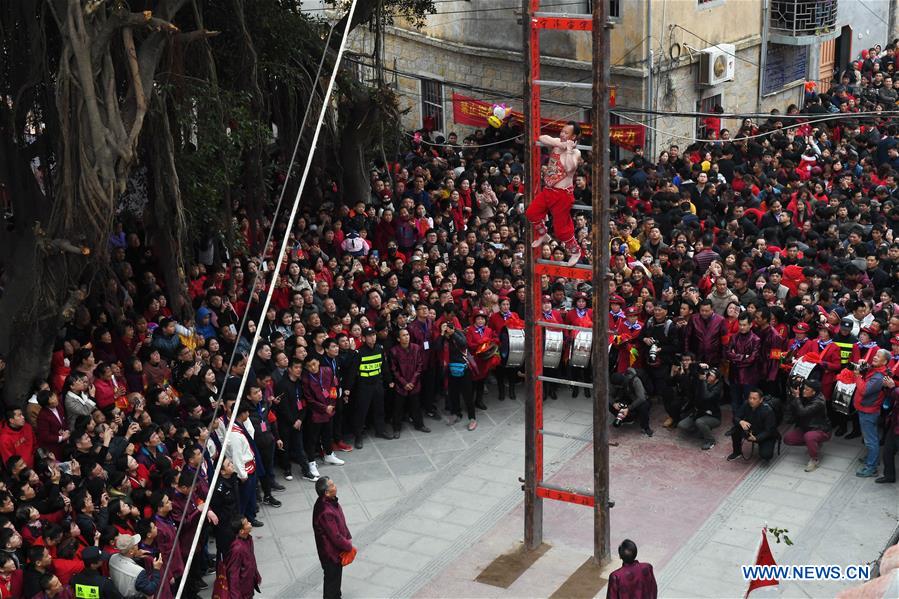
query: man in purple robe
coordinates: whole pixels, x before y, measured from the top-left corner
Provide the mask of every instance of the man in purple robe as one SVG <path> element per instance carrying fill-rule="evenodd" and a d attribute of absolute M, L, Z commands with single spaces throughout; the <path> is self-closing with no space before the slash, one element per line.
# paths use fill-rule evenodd
<path fill-rule="evenodd" d="M 612 572 L 609 578 L 606 599 L 657 599 L 657 586 L 651 565 L 647 563 L 641 563 L 636 559 L 637 553 L 637 545 L 629 539 L 625 539 L 620 545 L 618 549 L 619 556 L 623 561 L 622 567 Z"/>
<path fill-rule="evenodd" d="M 316 483 L 316 490 L 318 497 L 313 509 L 313 528 L 317 550 L 324 573 L 323 599 L 341 599 L 342 560 L 341 554 L 352 550 L 351 535 L 348 530 L 343 512 L 338 502 L 336 485 L 330 478 L 322 476 Z"/>
<path fill-rule="evenodd" d="M 251 533 L 253 528 L 249 520 L 243 516 L 236 516 L 231 523 L 231 529 L 235 536 L 224 558 L 224 564 L 219 566 L 216 583 L 213 592 L 212 599 L 250 599 L 258 592 L 262 579 L 258 570 Z"/>
<path fill-rule="evenodd" d="M 699 304 L 699 312 L 691 317 L 687 325 L 684 337 L 685 343 L 685 352 L 694 353 L 699 363 L 704 363 L 710 366 L 719 367 L 722 361 L 724 350 L 722 338 L 727 332 L 726 320 L 720 315 L 715 313 L 710 300 L 702 300 Z"/>

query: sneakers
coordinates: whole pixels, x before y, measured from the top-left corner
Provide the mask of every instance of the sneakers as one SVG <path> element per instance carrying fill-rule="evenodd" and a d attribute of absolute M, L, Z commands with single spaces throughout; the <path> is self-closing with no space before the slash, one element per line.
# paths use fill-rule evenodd
<path fill-rule="evenodd" d="M 533 240 L 532 244 L 532 248 L 539 248 L 546 243 L 552 242 L 552 237 L 548 233 L 544 232 L 543 234 Z"/>
<path fill-rule="evenodd" d="M 468 424 L 467 426 L 467 430 L 472 431 L 474 431 L 477 427 L 477 422 L 475 419 L 471 419 Z"/>
<path fill-rule="evenodd" d="M 740 452 L 734 452 L 727 456 L 727 461 L 732 461 L 738 459 L 742 457 L 742 453 Z"/>
<path fill-rule="evenodd" d="M 845 436 L 845 439 L 850 440 L 858 438 L 862 436 L 860 430 L 852 430 L 850 433 Z"/>
<path fill-rule="evenodd" d="M 804 469 L 805 472 L 812 472 L 818 468 L 819 461 L 816 459 L 811 458 L 808 462 L 805 468 Z"/>
<path fill-rule="evenodd" d="M 287 488 L 276 481 L 272 480 L 271 485 L 272 490 L 277 491 L 283 491 Z"/>
<path fill-rule="evenodd" d="M 338 441 L 333 447 L 338 451 L 345 452 L 349 452 L 353 451 L 353 447 L 349 444 L 342 441 Z"/>
<path fill-rule="evenodd" d="M 431 429 L 425 425 L 423 423 L 423 425 L 419 427 L 419 426 L 415 427 L 415 430 L 424 433 L 430 433 Z"/>
<path fill-rule="evenodd" d="M 284 471 L 284 476 L 285 480 L 290 481 L 294 480 L 293 479 L 292 473 L 290 471 L 286 471 L 285 473 Z"/>
<path fill-rule="evenodd" d="M 482 411 L 487 410 L 487 406 L 484 404 L 483 400 L 479 399 L 480 400 L 476 400 L 475 405 L 477 409 L 482 410 Z"/>
<path fill-rule="evenodd" d="M 354 445 L 355 449 L 359 449 L 359 450 L 363 449 L 364 444 L 361 436 L 355 438 L 355 442 Z"/>
<path fill-rule="evenodd" d="M 669 429 L 674 428 L 675 424 L 674 420 L 672 417 L 668 416 L 665 421 L 664 421 L 662 426 Z"/>
<path fill-rule="evenodd" d="M 323 460 L 325 464 L 338 465 L 344 465 L 345 461 L 339 458 L 332 452 L 324 456 Z"/>
<path fill-rule="evenodd" d="M 877 476 L 877 471 L 876 467 L 872 469 L 866 466 L 861 468 L 856 471 L 856 476 L 864 478 L 875 477 Z"/>
<path fill-rule="evenodd" d="M 714 441 L 706 441 L 702 444 L 701 448 L 702 450 L 707 451 L 713 448 L 715 444 Z"/>
<path fill-rule="evenodd" d="M 453 414 L 452 414 L 447 417 L 447 421 L 446 422 L 447 426 L 452 426 L 459 422 L 461 420 L 461 416 Z"/>
<path fill-rule="evenodd" d="M 654 432 L 650 427 L 646 427 L 642 429 L 642 434 L 646 436 L 651 438 L 654 434 Z"/>
<path fill-rule="evenodd" d="M 259 521 L 259 520 L 255 518 L 250 522 L 252 527 L 257 528 L 262 527 L 264 526 L 263 522 Z"/>
<path fill-rule="evenodd" d="M 316 482 L 320 477 L 321 476 L 316 473 L 317 474 L 307 473 L 303 473 L 302 477 L 304 478 L 302 479 L 312 482 Z"/>
<path fill-rule="evenodd" d="M 883 484 L 887 484 L 894 483 L 896 482 L 895 478 L 889 478 L 886 476 L 882 476 L 876 479 L 875 478 L 875 483 Z"/>
<path fill-rule="evenodd" d="M 263 498 L 263 503 L 272 507 L 277 508 L 282 507 L 282 502 L 281 502 L 272 496 L 270 495 Z"/>
<path fill-rule="evenodd" d="M 317 478 L 321 477 L 320 476 L 319 472 L 317 469 L 317 465 L 315 461 L 310 461 L 308 465 L 309 465 L 309 470 L 312 475 Z"/>

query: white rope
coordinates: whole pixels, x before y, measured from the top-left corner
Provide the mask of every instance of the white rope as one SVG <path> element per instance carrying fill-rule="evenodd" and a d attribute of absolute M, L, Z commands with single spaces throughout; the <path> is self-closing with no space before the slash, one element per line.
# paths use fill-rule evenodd
<path fill-rule="evenodd" d="M 229 439 L 245 390 L 250 370 L 248 367 L 241 378 L 236 401 L 232 410 L 210 483 L 190 549 L 175 599 L 181 599 L 191 566 L 202 531 L 203 524 L 208 514 L 211 497 L 215 490 Z M 347 42 L 349 25 L 352 21 L 358 0 L 352 0 L 347 16 L 346 25 L 319 116 L 299 187 L 290 214 L 286 231 L 290 231 L 293 227 L 312 162 L 325 115 L 328 108 L 339 68 Z M 286 253 L 290 236 L 285 234 L 283 238 L 272 279 L 261 312 L 265 315 L 272 300 L 276 288 L 275 278 Z M 252 340 L 249 356 L 255 355 L 262 327 L 257 327 Z M 230 526 L 230 522 L 223 520 L 219 522 L 219 526 Z M 213 430 L 209 434 L 216 434 Z"/>

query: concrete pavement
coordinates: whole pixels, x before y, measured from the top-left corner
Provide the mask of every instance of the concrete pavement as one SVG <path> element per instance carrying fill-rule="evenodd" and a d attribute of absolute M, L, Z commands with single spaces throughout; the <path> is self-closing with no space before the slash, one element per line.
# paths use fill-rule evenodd
<path fill-rule="evenodd" d="M 479 416 L 479 428 L 473 432 L 430 420 L 431 434 L 406 430 L 400 440 L 368 440 L 364 450 L 343 454 L 346 466 L 320 466 L 320 471 L 333 478 L 359 553 L 355 562 L 344 570 L 344 597 L 547 597 L 592 553 L 592 509 L 544 501 L 545 540 L 552 548 L 506 590 L 473 581 L 495 557 L 514 548 L 522 538 L 522 494 L 518 478 L 523 476 L 524 436 L 523 402 L 493 401 Z M 861 443 L 839 439 L 825 444 L 820 468 L 811 474 L 802 471 L 807 459 L 804 448 L 788 447 L 765 468 L 753 462 L 725 462 L 731 446 L 719 427 L 719 444 L 709 452 L 700 451 L 698 441 L 658 427 L 652 440 L 641 436 L 636 428 L 615 429 L 610 435 L 622 444 L 610 449 L 612 473 L 612 546 L 629 536 L 640 545 L 640 559 L 654 563 L 662 597 L 739 597 L 746 591 L 738 566 L 753 561 L 762 525 L 789 529 L 794 546 L 771 545 L 778 563 L 863 563 L 876 557 L 899 520 L 899 489 L 894 485 L 880 485 L 854 476 Z M 266 527 L 253 530 L 265 597 L 315 597 L 321 595 L 321 575 L 311 530 L 311 510 L 315 497 L 313 485 L 297 477 L 279 497 L 285 505 L 278 509 L 263 507 L 260 516 Z M 584 442 L 546 437 L 547 478 L 558 484 L 588 487 L 592 479 L 592 447 Z M 546 403 L 546 428 L 590 437 L 590 402 L 566 397 Z M 782 584 L 785 597 L 833 595 L 847 583 Z"/>

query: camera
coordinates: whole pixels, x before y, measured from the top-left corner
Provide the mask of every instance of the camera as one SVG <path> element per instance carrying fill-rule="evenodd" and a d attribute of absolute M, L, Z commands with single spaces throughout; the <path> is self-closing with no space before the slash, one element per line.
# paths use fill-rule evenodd
<path fill-rule="evenodd" d="M 621 427 L 627 416 L 623 413 L 623 409 L 627 408 L 629 404 L 624 404 L 626 403 L 618 402 L 623 406 L 621 410 L 619 410 L 614 419 L 612 423 L 613 427 L 617 428 Z"/>
<path fill-rule="evenodd" d="M 648 356 L 650 364 L 656 364 L 658 361 L 658 357 L 661 349 L 659 345 L 653 341 L 648 351 Z"/>
<path fill-rule="evenodd" d="M 861 360 L 855 365 L 854 369 L 861 375 L 863 375 L 867 373 L 871 366 L 867 361 Z"/>

